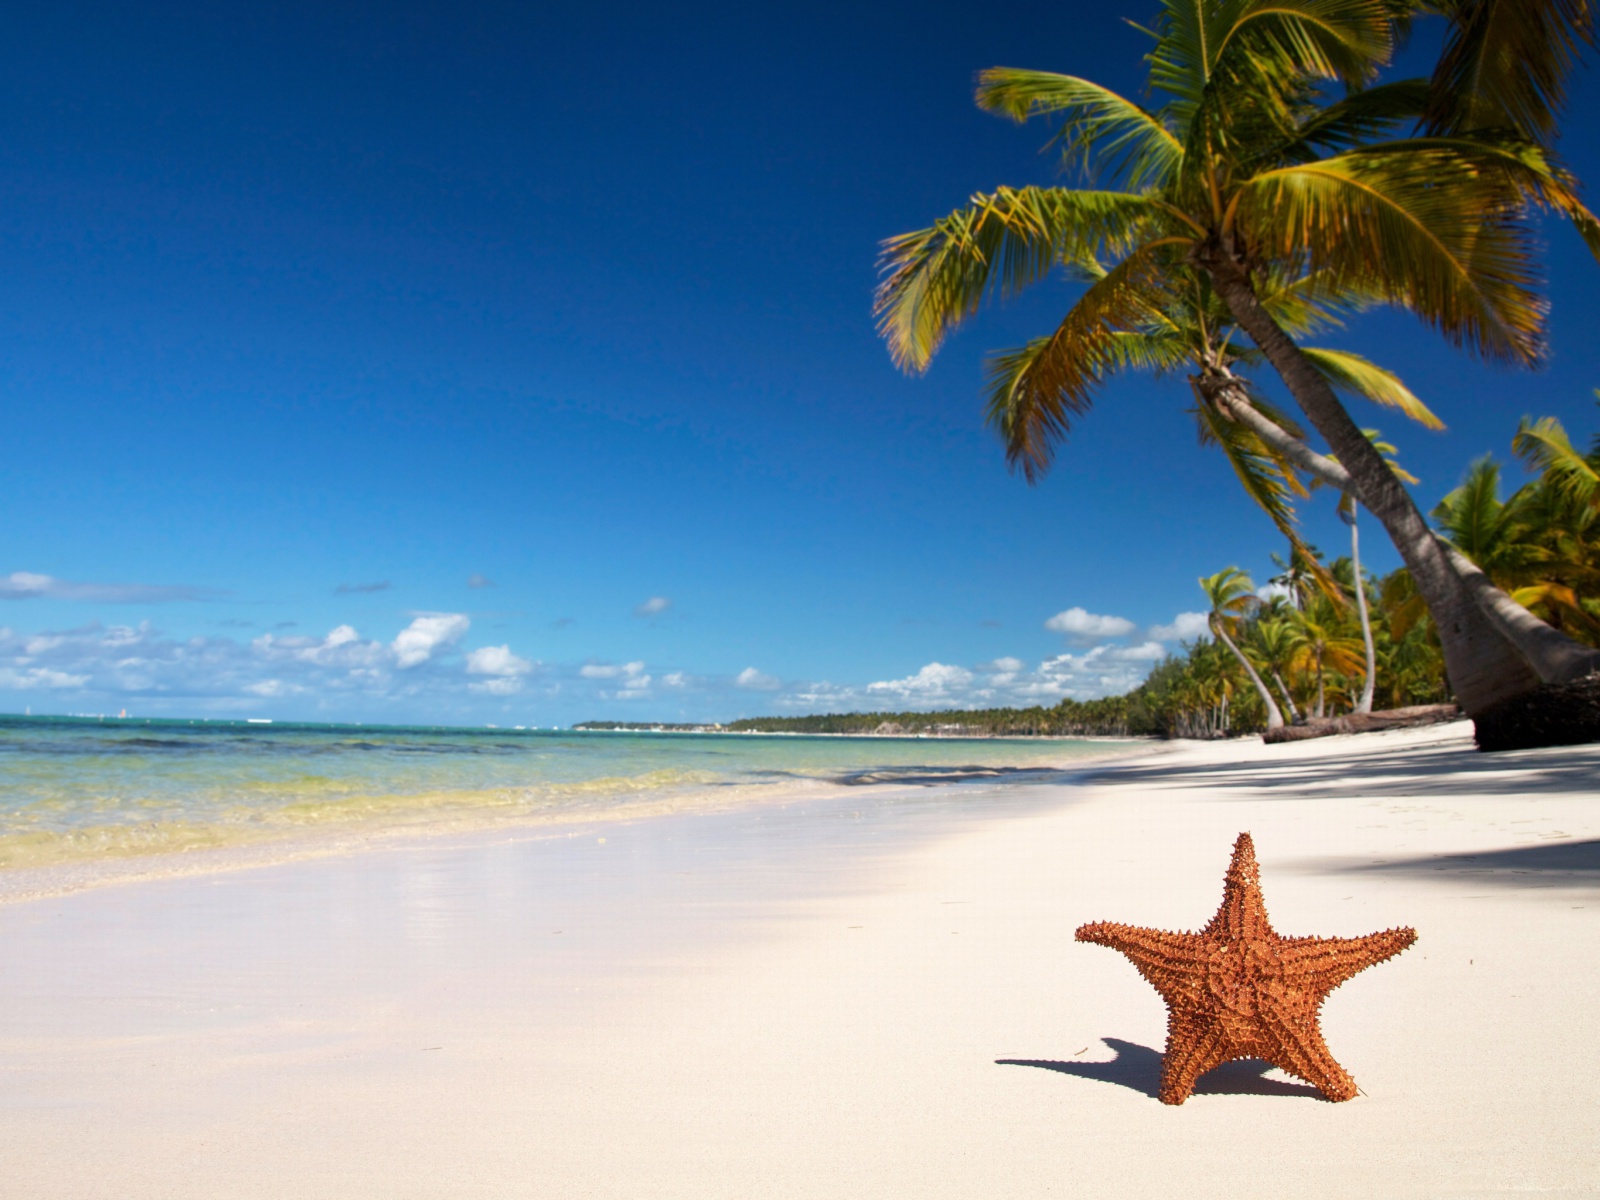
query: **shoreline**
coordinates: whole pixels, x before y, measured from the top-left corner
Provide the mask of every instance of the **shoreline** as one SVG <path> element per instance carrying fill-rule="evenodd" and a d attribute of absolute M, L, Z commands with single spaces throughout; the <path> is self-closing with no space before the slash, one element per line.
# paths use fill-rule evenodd
<path fill-rule="evenodd" d="M 169 879 L 0 906 L 0 1011 L 11 1185 L 41 1197 L 154 1197 L 392 1196 L 661 1198 L 1054 1196 L 1260 1198 L 1595 1196 L 1600 1170 L 1600 814 L 1593 804 L 1600 746 L 1479 755 L 1458 725 L 1263 747 L 1259 742 L 1193 743 L 1082 765 L 1072 783 L 849 790 L 788 805 L 658 817 L 559 838 L 515 840 L 482 833 L 200 878 Z M 1282 1073 L 1241 1062 L 1214 1071 L 1181 1109 L 1153 1098 L 1165 1017 L 1159 998 L 1121 956 L 1071 940 L 1076 925 L 1101 918 L 1170 929 L 1197 928 L 1215 909 L 1233 836 L 1253 832 L 1272 921 L 1282 934 L 1354 935 L 1405 923 L 1421 934 L 1412 950 L 1344 984 L 1322 1010 L 1327 1043 L 1363 1090 L 1351 1103 L 1328 1104 Z"/>
<path fill-rule="evenodd" d="M 490 807 L 411 815 L 411 819 L 353 819 L 312 828 L 242 829 L 248 836 L 237 841 L 192 846 L 186 849 L 101 855 L 42 865 L 0 866 L 0 906 L 101 888 L 273 867 L 308 860 L 357 856 L 431 841 L 454 842 L 478 836 L 552 839 L 579 835 L 590 829 L 642 821 L 839 799 L 859 792 L 862 787 L 891 790 L 900 786 L 959 788 L 983 784 L 985 776 L 945 784 L 820 778 L 795 779 L 783 784 L 724 784 L 684 788 L 652 798 L 620 803 L 578 806 L 537 813 L 508 814 Z M 1067 776 L 1066 784 L 1094 765 L 1158 752 L 1143 745 L 1019 768 L 1001 767 L 996 771 L 1052 771 Z"/>

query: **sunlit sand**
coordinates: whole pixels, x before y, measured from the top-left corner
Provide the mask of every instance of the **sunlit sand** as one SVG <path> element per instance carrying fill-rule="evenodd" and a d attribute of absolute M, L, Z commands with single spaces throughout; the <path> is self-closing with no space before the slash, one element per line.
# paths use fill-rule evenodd
<path fill-rule="evenodd" d="M 1600 1196 L 1600 746 L 1480 756 L 1460 725 L 1270 747 L 1254 742 L 1163 745 L 1095 772 L 1081 787 L 978 784 L 819 796 L 779 807 L 667 816 L 546 833 L 493 830 L 233 872 L 131 883 L 0 906 L 0 998 L 7 1195 L 38 1197 L 497 1197 Z M 1363 1093 L 1341 1105 L 1258 1063 L 1236 1063 L 1207 1075 L 1182 1109 L 1156 1101 L 1163 1004 L 1121 956 L 1071 940 L 1085 920 L 1193 929 L 1212 915 L 1235 834 L 1254 834 L 1267 904 L 1281 934 L 1352 935 L 1414 925 L 1419 943 L 1336 990 L 1323 1013 L 1327 1043 Z"/>

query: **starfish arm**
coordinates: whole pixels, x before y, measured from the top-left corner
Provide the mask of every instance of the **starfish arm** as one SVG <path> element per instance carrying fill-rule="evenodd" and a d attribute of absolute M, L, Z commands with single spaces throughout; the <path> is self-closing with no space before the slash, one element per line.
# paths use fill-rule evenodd
<path fill-rule="evenodd" d="M 1163 1104 L 1180 1105 L 1191 1095 L 1195 1084 L 1200 1076 L 1231 1058 L 1226 1031 L 1220 1022 L 1198 1019 L 1173 1012 L 1169 1017 L 1167 1046 L 1163 1058 L 1159 1097 Z"/>
<path fill-rule="evenodd" d="M 1142 976 L 1153 985 L 1168 1003 L 1197 997 L 1203 987 L 1205 944 L 1196 934 L 1163 931 L 1108 922 L 1097 922 L 1080 926 L 1075 933 L 1076 940 L 1102 945 L 1120 952 L 1131 961 Z"/>
<path fill-rule="evenodd" d="M 1332 1056 L 1321 1034 L 1314 1012 L 1308 1020 L 1298 1020 L 1264 1017 L 1262 1023 L 1266 1045 L 1259 1051 L 1264 1059 L 1273 1065 L 1314 1085 L 1331 1101 L 1345 1101 L 1354 1098 L 1357 1093 L 1355 1081 Z"/>
<path fill-rule="evenodd" d="M 1397 955 L 1415 942 L 1417 935 L 1412 928 L 1397 928 L 1355 938 L 1324 938 L 1310 937 L 1281 939 L 1277 947 L 1287 982 L 1320 998 L 1361 971 Z"/>

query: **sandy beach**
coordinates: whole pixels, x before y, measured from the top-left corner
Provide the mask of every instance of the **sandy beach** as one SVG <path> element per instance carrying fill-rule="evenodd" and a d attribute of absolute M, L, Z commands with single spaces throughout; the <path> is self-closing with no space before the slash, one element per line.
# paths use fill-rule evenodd
<path fill-rule="evenodd" d="M 1268 748 L 1258 742 L 1174 743 L 1090 771 L 1077 784 L 870 789 L 749 810 L 670 816 L 534 836 L 498 830 L 252 869 L 132 883 L 0 905 L 0 1050 L 5 1158 L 0 1194 L 19 1197 L 1328 1197 L 1600 1197 L 1600 746 L 1478 755 L 1465 723 Z M 1118 954 L 1071 940 L 1076 925 L 1100 918 L 1177 929 L 1199 927 L 1215 910 L 1233 837 L 1253 832 L 1272 920 L 1282 934 L 1352 935 L 1411 924 L 1417 946 L 1339 988 L 1323 1011 L 1327 1041 L 1364 1093 L 1340 1105 L 1255 1062 L 1222 1067 L 1179 1109 L 1154 1099 L 1165 1015 L 1159 998 Z"/>

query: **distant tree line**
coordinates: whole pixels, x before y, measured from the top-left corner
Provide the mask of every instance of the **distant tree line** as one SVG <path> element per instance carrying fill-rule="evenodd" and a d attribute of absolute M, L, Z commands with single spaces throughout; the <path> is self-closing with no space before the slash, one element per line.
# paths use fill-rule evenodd
<path fill-rule="evenodd" d="M 830 714 L 789 717 L 762 717 L 737 720 L 726 726 L 729 731 L 810 734 L 868 734 L 918 736 L 1105 736 L 1122 737 L 1156 730 L 1136 727 L 1142 723 L 1130 716 L 1132 695 L 1082 701 L 1066 699 L 1054 707 L 1006 708 L 928 712 L 881 712 Z"/>

